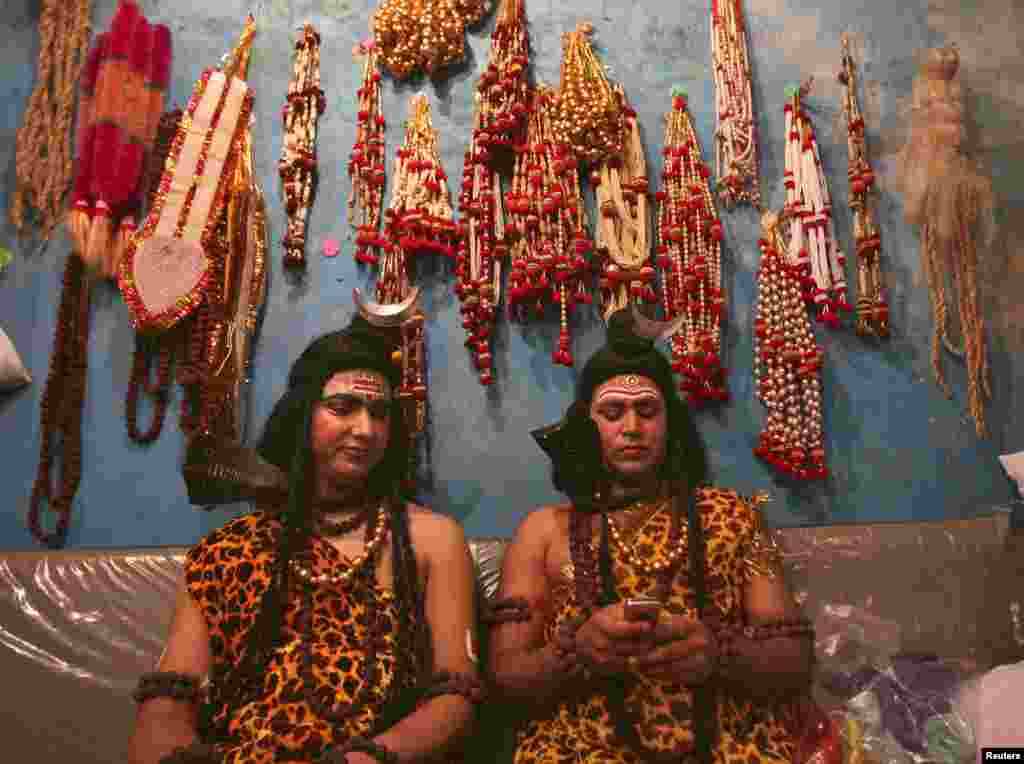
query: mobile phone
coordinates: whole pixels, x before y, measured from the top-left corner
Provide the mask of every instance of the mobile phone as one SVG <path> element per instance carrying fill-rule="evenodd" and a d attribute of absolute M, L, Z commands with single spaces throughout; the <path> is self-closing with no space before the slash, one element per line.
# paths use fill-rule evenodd
<path fill-rule="evenodd" d="M 627 621 L 657 621 L 662 605 L 661 601 L 655 598 L 647 597 L 640 597 L 636 598 L 628 598 L 624 604 L 624 616 Z"/>

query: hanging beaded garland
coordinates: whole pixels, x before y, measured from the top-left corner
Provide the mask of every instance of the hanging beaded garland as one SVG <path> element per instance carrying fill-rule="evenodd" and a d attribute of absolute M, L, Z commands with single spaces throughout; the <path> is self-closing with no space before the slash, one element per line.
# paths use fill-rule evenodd
<path fill-rule="evenodd" d="M 237 153 L 230 194 L 222 214 L 220 243 L 223 251 L 215 259 L 217 274 L 216 287 L 208 291 L 206 300 L 210 317 L 204 351 L 206 373 L 202 379 L 199 431 L 226 440 L 241 441 L 246 423 L 244 393 L 248 384 L 250 353 L 266 288 L 267 227 L 265 201 L 257 181 L 254 165 L 251 126 L 247 123 L 232 150 Z M 222 67 L 229 77 L 247 78 L 255 27 L 254 18 L 250 15 L 239 42 Z"/>
<path fill-rule="evenodd" d="M 525 320 L 531 307 L 538 318 L 543 314 L 547 298 L 558 304 L 560 311 L 559 345 L 553 354 L 553 363 L 572 366 L 574 361 L 570 348 L 569 317 L 576 304 L 592 305 L 593 298 L 585 286 L 593 266 L 587 256 L 593 248 L 588 231 L 577 162 L 567 144 L 557 141 L 554 134 L 555 96 L 552 90 L 540 86 L 534 93 L 530 110 L 526 142 L 515 146 L 515 167 L 511 188 L 505 198 L 510 224 L 505 233 L 511 240 L 512 267 L 509 275 L 508 298 L 510 317 Z"/>
<path fill-rule="evenodd" d="M 12 224 L 19 235 L 26 233 L 30 216 L 36 219 L 43 239 L 48 240 L 54 228 L 65 216 L 64 199 L 72 182 L 73 170 L 71 138 L 76 91 L 87 59 L 92 8 L 92 0 L 43 0 L 39 5 L 39 47 L 36 70 L 36 86 L 28 100 L 23 122 L 16 135 L 15 156 L 16 175 L 9 213 Z"/>
<path fill-rule="evenodd" d="M 358 91 L 357 130 L 356 140 L 349 157 L 348 172 L 351 182 L 351 189 L 348 201 L 348 220 L 356 235 L 355 259 L 363 264 L 376 265 L 378 258 L 377 252 L 386 242 L 380 235 L 381 216 L 386 178 L 384 159 L 385 141 L 385 121 L 382 111 L 380 74 L 377 70 L 378 54 L 374 41 L 364 41 L 357 46 L 356 55 L 363 58 L 363 81 Z"/>
<path fill-rule="evenodd" d="M 371 25 L 382 63 L 397 80 L 405 80 L 421 69 L 432 77 L 446 67 L 463 59 L 465 52 L 465 29 L 479 22 L 490 9 L 490 3 L 482 0 L 384 0 L 373 14 Z"/>
<path fill-rule="evenodd" d="M 126 399 L 126 420 L 128 435 L 135 443 L 147 443 L 155 441 L 161 433 L 170 396 L 171 372 L 175 358 L 186 346 L 187 332 L 183 325 L 181 329 L 150 337 L 136 330 L 131 374 Z M 158 127 L 148 175 L 147 208 L 152 208 L 158 191 L 162 171 L 178 128 L 183 112 L 178 109 L 162 115 Z M 151 398 L 153 409 L 152 419 L 149 428 L 143 431 L 138 428 L 138 404 L 142 391 Z M 156 363 L 156 379 L 151 380 L 151 368 Z"/>
<path fill-rule="evenodd" d="M 484 161 L 490 162 L 508 153 L 508 149 L 523 140 L 529 106 L 529 40 L 524 0 L 503 0 L 491 39 L 490 59 L 487 67 L 481 74 L 476 86 L 480 114 L 474 136 L 480 150 L 487 151 Z"/>
<path fill-rule="evenodd" d="M 406 301 L 411 294 L 412 262 L 416 257 L 434 254 L 454 259 L 457 234 L 445 172 L 437 149 L 437 135 L 433 128 L 429 101 L 425 95 L 416 95 L 410 101 L 410 117 L 406 124 L 404 143 L 396 153 L 392 196 L 385 214 L 384 235 L 386 242 L 381 259 L 376 291 L 378 303 L 393 305 Z M 424 315 L 418 311 L 401 324 L 402 344 L 402 381 L 398 395 L 409 412 L 410 438 L 414 443 L 425 430 L 427 398 Z M 413 460 L 418 452 L 413 447 L 410 451 Z M 414 461 L 410 467 L 412 473 L 415 469 Z"/>
<path fill-rule="evenodd" d="M 326 107 L 326 100 L 320 85 L 320 36 L 311 24 L 305 23 L 301 38 L 296 42 L 292 76 L 288 90 L 287 102 L 282 111 L 284 134 L 284 144 L 279 166 L 287 216 L 287 232 L 282 240 L 285 250 L 283 263 L 286 268 L 303 268 L 305 264 L 304 248 L 308 213 L 314 198 L 318 178 L 316 152 L 317 122 Z"/>
<path fill-rule="evenodd" d="M 656 194 L 659 242 L 656 251 L 656 261 L 662 273 L 661 298 L 667 320 L 684 315 L 682 327 L 671 339 L 673 370 L 681 375 L 680 388 L 691 404 L 698 405 L 729 400 L 726 382 L 728 371 L 721 364 L 722 342 L 722 322 L 725 310 L 725 295 L 722 288 L 721 245 L 723 230 L 709 186 L 710 170 L 703 161 L 697 135 L 687 110 L 686 89 L 676 87 L 672 94 L 672 110 L 667 114 L 664 147 L 663 188 Z"/>
<path fill-rule="evenodd" d="M 860 336 L 873 335 L 883 338 L 889 337 L 889 309 L 886 301 L 880 264 L 881 252 L 881 237 L 868 196 L 874 189 L 875 177 L 868 159 L 865 135 L 865 123 L 860 109 L 857 92 L 857 70 L 850 51 L 849 36 L 844 33 L 841 38 L 842 48 L 842 68 L 837 78 L 844 86 L 843 107 L 848 133 L 848 177 L 850 184 L 850 205 L 853 215 L 853 226 L 857 258 L 858 292 L 856 303 L 856 331 Z"/>
<path fill-rule="evenodd" d="M 144 172 L 163 107 L 164 94 L 169 81 L 171 58 L 171 37 L 166 25 L 151 26 L 133 1 L 121 0 L 108 32 L 101 36 L 96 59 L 91 54 L 82 85 L 84 110 L 80 121 L 79 154 L 69 225 L 87 268 L 107 278 L 116 278 L 121 259 L 135 230 L 135 221 L 142 203 Z"/>
<path fill-rule="evenodd" d="M 759 241 L 760 265 L 757 274 L 758 296 L 754 327 L 754 379 L 757 398 L 767 409 L 767 417 L 754 452 L 757 457 L 779 470 L 801 480 L 825 478 L 829 473 L 825 463 L 823 431 L 821 368 L 824 361 L 823 352 L 816 343 L 803 301 L 801 282 L 803 270 L 786 261 L 787 242 L 783 238 L 784 219 L 773 213 L 767 213 L 761 218 L 765 237 Z"/>
<path fill-rule="evenodd" d="M 812 124 L 802 105 L 802 98 L 809 91 L 810 81 L 799 87 L 787 87 L 788 102 L 784 108 L 786 140 L 784 183 L 786 191 L 786 213 L 789 235 L 788 261 L 803 272 L 804 300 L 816 306 L 816 318 L 832 328 L 840 328 L 841 311 L 849 312 L 853 309 L 846 299 L 845 257 L 840 249 L 832 216 L 832 203 Z"/>
<path fill-rule="evenodd" d="M 483 97 L 478 91 L 475 128 L 464 158 L 462 185 L 459 200 L 459 240 L 456 257 L 456 293 L 461 302 L 462 325 L 467 332 L 466 347 L 474 353 L 480 381 L 485 386 L 493 383 L 492 358 L 490 338 L 501 297 L 501 280 L 502 262 L 508 255 L 508 247 L 505 241 L 505 224 L 499 175 L 488 164 L 490 141 L 485 142 Z"/>
<path fill-rule="evenodd" d="M 653 288 L 655 272 L 650 259 L 650 247 L 648 183 L 646 164 L 636 113 L 626 105 L 623 89 L 615 87 L 616 95 L 624 105 L 626 121 L 626 137 L 622 154 L 605 158 L 590 174 L 591 184 L 594 189 L 597 214 L 595 229 L 595 251 L 600 255 L 602 305 L 601 313 L 606 322 L 613 313 L 628 306 L 629 301 L 655 302 L 658 298 Z"/>
<path fill-rule="evenodd" d="M 38 542 L 50 548 L 64 547 L 70 523 L 72 507 L 82 473 L 82 415 L 87 375 L 87 352 L 90 315 L 90 278 L 80 257 L 71 252 L 66 261 L 49 373 L 40 404 L 40 459 L 29 507 L 28 524 L 31 533 Z M 56 453 L 60 454 L 59 484 L 55 496 L 52 478 Z M 56 521 L 51 531 L 44 528 L 43 517 L 44 504 Z"/>
<path fill-rule="evenodd" d="M 577 162 L 598 162 L 607 157 L 621 155 L 625 131 L 625 114 L 623 105 L 608 80 L 604 68 L 595 56 L 589 40 L 594 28 L 588 23 L 582 23 L 573 31 L 563 35 L 560 87 L 553 104 L 552 125 L 552 140 L 568 147 Z"/>
<path fill-rule="evenodd" d="M 761 201 L 758 162 L 758 141 L 756 121 L 753 110 L 751 76 L 746 29 L 740 0 L 712 0 L 711 43 L 716 115 L 715 149 L 719 196 L 728 209 L 744 202 L 760 209 Z"/>
<path fill-rule="evenodd" d="M 384 230 L 387 243 L 377 284 L 377 300 L 385 305 L 400 302 L 409 294 L 411 261 L 418 255 L 437 254 L 454 260 L 456 231 L 447 180 L 437 148 L 437 135 L 433 128 L 429 101 L 425 95 L 417 95 L 410 100 L 410 117 L 406 124 L 404 144 L 396 153 L 393 191 L 385 216 Z"/>

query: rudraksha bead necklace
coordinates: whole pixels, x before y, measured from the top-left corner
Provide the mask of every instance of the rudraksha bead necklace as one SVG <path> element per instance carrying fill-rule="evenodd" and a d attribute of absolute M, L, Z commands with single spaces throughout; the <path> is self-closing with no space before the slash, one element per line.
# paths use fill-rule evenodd
<path fill-rule="evenodd" d="M 349 157 L 348 172 L 351 182 L 351 189 L 348 201 L 348 222 L 356 232 L 356 247 L 354 256 L 357 262 L 372 266 L 377 264 L 379 250 L 386 244 L 380 233 L 381 218 L 386 180 L 385 161 L 385 121 L 382 111 L 381 76 L 377 69 L 379 55 L 374 41 L 366 41 L 357 46 L 357 55 L 363 57 L 363 81 L 357 92 L 358 103 L 356 140 Z"/>
<path fill-rule="evenodd" d="M 788 101 L 784 109 L 787 140 L 785 154 L 786 224 L 789 228 L 788 262 L 801 270 L 804 300 L 816 306 L 816 318 L 832 328 L 840 328 L 841 311 L 848 312 L 852 309 L 846 298 L 845 258 L 839 245 L 832 216 L 832 203 L 812 124 L 802 104 L 802 98 L 810 88 L 809 81 L 800 87 L 787 87 Z"/>
<path fill-rule="evenodd" d="M 317 122 L 326 107 L 326 99 L 320 85 L 320 35 L 310 23 L 303 26 L 302 36 L 296 43 L 292 78 L 289 84 L 287 102 L 282 111 L 284 143 L 279 169 L 283 187 L 287 217 L 287 232 L 282 241 L 285 251 L 283 262 L 286 268 L 303 268 L 307 218 L 315 193 L 318 177 L 316 152 Z"/>
<path fill-rule="evenodd" d="M 513 317 L 525 320 L 531 308 L 538 317 L 544 313 L 546 298 L 559 304 L 560 328 L 558 348 L 553 354 L 553 362 L 573 366 L 568 318 L 576 305 L 591 305 L 593 298 L 586 288 L 586 280 L 593 267 L 587 257 L 592 249 L 583 202 L 577 161 L 568 146 L 555 140 L 553 126 L 554 94 L 549 88 L 540 87 L 534 91 L 525 143 L 514 147 L 516 155 L 512 189 L 504 196 L 511 224 L 505 231 L 511 242 L 512 268 L 509 275 L 508 294 L 510 312 Z"/>
<path fill-rule="evenodd" d="M 703 162 L 697 136 L 688 113 L 685 88 L 673 88 L 672 110 L 667 114 L 663 155 L 662 188 L 658 193 L 658 241 L 656 261 L 662 273 L 661 296 L 666 318 L 670 320 L 682 315 L 686 318 L 679 331 L 671 338 L 673 370 L 681 375 L 680 388 L 691 404 L 700 405 L 729 400 L 726 384 L 727 371 L 722 365 L 722 323 L 725 311 L 725 296 L 722 286 L 721 245 L 723 230 L 709 186 L 710 168 Z"/>
<path fill-rule="evenodd" d="M 856 66 L 850 52 L 849 36 L 842 34 L 842 67 L 837 78 L 844 86 L 843 109 L 847 124 L 848 154 L 848 177 L 850 185 L 850 205 L 853 215 L 853 228 L 857 259 L 858 291 L 856 302 L 856 331 L 860 336 L 873 335 L 883 338 L 889 337 L 889 308 L 887 303 L 880 264 L 881 254 L 881 240 L 880 233 L 869 198 L 874 190 L 875 177 L 869 162 L 865 137 L 865 123 L 860 109 L 857 91 L 858 80 Z"/>
<path fill-rule="evenodd" d="M 757 125 L 753 110 L 751 72 L 745 23 L 740 0 L 711 0 L 711 34 L 712 70 L 715 87 L 715 110 L 716 119 L 715 142 L 716 170 L 720 198 L 727 208 L 742 203 L 748 203 L 757 208 L 761 206 L 758 160 L 758 144 Z"/>
<path fill-rule="evenodd" d="M 456 253 L 456 293 L 461 302 L 462 325 L 467 332 L 466 346 L 474 355 L 480 381 L 484 386 L 494 382 L 490 339 L 501 297 L 501 281 L 502 261 L 509 255 L 505 238 L 505 222 L 499 176 L 488 162 L 490 141 L 484 142 L 487 133 L 483 126 L 483 97 L 477 92 L 476 128 L 464 158 L 462 186 L 459 198 L 459 209 L 462 219 L 459 224 L 459 240 Z"/>

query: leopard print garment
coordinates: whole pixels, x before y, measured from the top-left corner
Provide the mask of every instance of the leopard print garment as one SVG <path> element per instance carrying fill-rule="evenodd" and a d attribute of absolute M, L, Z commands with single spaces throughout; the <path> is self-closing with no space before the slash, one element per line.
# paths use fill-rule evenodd
<path fill-rule="evenodd" d="M 325 749 L 355 736 L 365 736 L 382 709 L 387 689 L 395 681 L 396 649 L 411 649 L 404 638 L 396 645 L 399 620 L 394 592 L 376 586 L 377 610 L 384 627 L 383 645 L 377 649 L 378 685 L 363 689 L 364 642 L 368 629 L 364 584 L 352 582 L 347 590 L 318 585 L 313 592 L 315 689 L 341 705 L 355 699 L 364 701 L 362 709 L 336 728 L 316 716 L 307 701 L 299 671 L 305 645 L 303 636 L 305 584 L 294 580 L 287 602 L 282 646 L 275 649 L 266 668 L 262 695 L 241 708 L 214 708 L 214 725 L 226 722 L 230 741 L 217 746 L 226 764 L 266 764 L 286 760 L 311 763 L 319 760 Z M 209 632 L 214 674 L 228 667 L 236 667 L 269 580 L 280 521 L 261 511 L 243 516 L 214 531 L 188 552 L 185 571 L 187 588 L 203 613 Z M 339 574 L 347 565 L 337 550 L 322 537 L 312 536 L 313 572 Z"/>
<path fill-rule="evenodd" d="M 742 591 L 751 567 L 744 563 L 762 523 L 759 512 L 735 493 L 706 487 L 698 493 L 698 505 L 706 541 L 706 614 L 719 617 L 724 624 L 742 624 Z M 532 721 L 519 735 L 514 764 L 639 764 L 640 759 L 618 742 L 603 696 L 595 695 L 579 701 L 563 702 L 549 718 Z M 718 732 L 713 751 L 715 764 L 789 764 L 794 752 L 793 734 L 786 720 L 791 714 L 787 705 L 767 706 L 730 696 L 720 689 L 714 695 Z M 626 706 L 639 711 L 638 731 L 645 745 L 653 751 L 680 753 L 679 761 L 693 760 L 693 698 L 687 687 L 650 680 L 641 675 L 626 698 Z M 637 555 L 646 561 L 665 560 L 671 520 L 668 509 L 656 512 L 639 528 L 632 542 Z M 619 559 L 612 544 L 613 570 L 619 597 L 654 595 L 655 577 Z M 559 623 L 579 615 L 570 567 L 553 595 L 553 617 L 546 627 L 546 639 L 550 641 Z M 672 613 L 696 616 L 695 595 L 688 583 L 689 566 L 681 564 L 667 607 Z M 599 523 L 595 523 L 594 547 L 599 543 Z"/>

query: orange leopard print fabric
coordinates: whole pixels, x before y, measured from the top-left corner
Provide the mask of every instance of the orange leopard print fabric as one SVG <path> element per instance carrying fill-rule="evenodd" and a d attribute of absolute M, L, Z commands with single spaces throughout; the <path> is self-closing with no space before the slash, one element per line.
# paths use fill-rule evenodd
<path fill-rule="evenodd" d="M 368 624 L 364 582 L 352 582 L 346 591 L 329 585 L 318 585 L 313 592 L 314 639 L 313 643 L 315 688 L 310 688 L 339 704 L 360 703 L 361 709 L 336 728 L 318 717 L 307 701 L 300 670 L 305 641 L 303 631 L 306 584 L 293 578 L 286 606 L 283 644 L 274 650 L 266 669 L 262 695 L 240 708 L 214 708 L 214 726 L 226 723 L 230 741 L 218 747 L 226 764 L 271 764 L 278 761 L 316 762 L 327 748 L 355 736 L 366 736 L 382 708 L 388 688 L 394 683 L 397 651 L 412 649 L 406 639 L 397 640 L 399 619 L 394 592 L 375 586 L 378 614 L 383 623 L 383 641 L 377 652 L 378 670 L 376 687 L 362 687 Z M 257 512 L 237 518 L 209 535 L 188 553 L 185 571 L 187 588 L 203 613 L 209 633 L 214 667 L 236 666 L 269 581 L 280 522 L 265 513 Z M 339 574 L 348 564 L 330 543 L 318 536 L 311 537 L 314 573 Z M 403 676 L 404 684 L 413 678 Z"/>
<path fill-rule="evenodd" d="M 750 569 L 744 560 L 757 547 L 756 536 L 761 527 L 760 513 L 735 493 L 707 487 L 698 493 L 698 506 L 706 543 L 706 615 L 719 617 L 724 624 L 742 624 L 742 592 Z M 640 764 L 641 760 L 618 741 L 603 696 L 597 695 L 577 701 L 563 702 L 549 718 L 532 721 L 519 735 L 514 764 Z M 785 720 L 789 717 L 788 707 L 758 705 L 720 690 L 714 695 L 718 734 L 714 747 L 714 764 L 789 764 L 794 753 L 794 737 Z M 693 757 L 694 742 L 692 728 L 693 696 L 687 687 L 650 680 L 640 674 L 626 701 L 627 708 L 640 710 L 638 730 L 645 745 L 654 752 L 676 752 L 681 762 Z M 647 563 L 666 560 L 671 518 L 668 509 L 655 512 L 637 531 L 632 543 L 636 554 Z M 654 594 L 655 578 L 620 558 L 612 544 L 613 569 L 618 595 L 623 598 Z M 545 631 L 549 642 L 560 622 L 580 615 L 569 568 L 564 582 L 554 591 L 554 616 Z M 696 598 L 688 582 L 689 566 L 683 563 L 679 568 L 667 607 L 673 613 L 695 616 Z M 595 524 L 594 547 L 599 543 L 599 524 Z"/>

